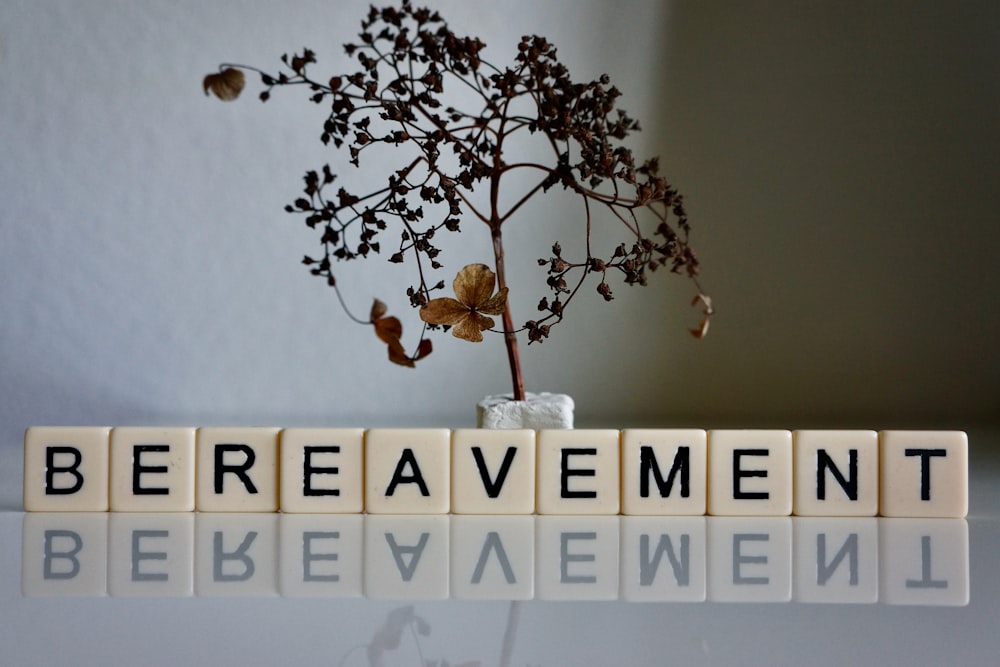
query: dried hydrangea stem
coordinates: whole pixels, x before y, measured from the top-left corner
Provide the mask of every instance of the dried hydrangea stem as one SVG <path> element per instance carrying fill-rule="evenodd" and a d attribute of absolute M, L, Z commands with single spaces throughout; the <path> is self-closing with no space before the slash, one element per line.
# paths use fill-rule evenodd
<path fill-rule="evenodd" d="M 508 301 L 502 315 L 503 330 L 512 383 L 513 400 L 525 400 L 525 393 L 523 375 L 520 360 L 516 333 Z M 502 291 L 507 287 L 505 274 L 504 253 L 500 224 L 498 222 L 491 225 L 498 291 Z"/>

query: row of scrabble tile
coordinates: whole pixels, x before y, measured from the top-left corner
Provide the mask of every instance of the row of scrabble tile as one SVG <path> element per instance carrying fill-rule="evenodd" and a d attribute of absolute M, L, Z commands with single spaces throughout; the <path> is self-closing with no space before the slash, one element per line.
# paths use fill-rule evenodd
<path fill-rule="evenodd" d="M 968 506 L 968 441 L 963 431 L 624 429 L 541 430 L 300 428 L 32 427 L 25 432 L 24 506 L 27 511 L 162 511 L 423 514 L 690 515 L 964 517 Z"/>
<path fill-rule="evenodd" d="M 27 597 L 103 596 L 134 597 L 224 596 L 405 599 L 584 600 L 624 600 L 632 602 L 789 602 L 872 604 L 965 605 L 970 597 L 968 527 L 963 519 L 906 519 L 786 517 L 631 517 L 323 515 L 229 514 L 42 513 L 25 515 L 22 542 L 22 590 Z"/>

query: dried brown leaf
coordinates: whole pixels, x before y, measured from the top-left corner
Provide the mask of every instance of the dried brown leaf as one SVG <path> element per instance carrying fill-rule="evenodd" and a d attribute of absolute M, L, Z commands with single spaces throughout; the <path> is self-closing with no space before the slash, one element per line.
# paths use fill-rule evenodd
<path fill-rule="evenodd" d="M 245 77 L 242 71 L 234 68 L 226 68 L 217 73 L 206 75 L 203 80 L 203 88 L 206 95 L 212 93 L 221 100 L 226 101 L 230 101 L 234 100 L 238 97 L 245 85 Z"/>

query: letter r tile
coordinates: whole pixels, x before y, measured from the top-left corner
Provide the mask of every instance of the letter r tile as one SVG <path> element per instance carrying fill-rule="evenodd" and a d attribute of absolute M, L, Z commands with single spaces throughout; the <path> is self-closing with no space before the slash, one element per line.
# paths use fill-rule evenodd
<path fill-rule="evenodd" d="M 278 429 L 269 427 L 208 427 L 197 429 L 197 509 L 202 512 L 275 512 L 278 508 Z"/>

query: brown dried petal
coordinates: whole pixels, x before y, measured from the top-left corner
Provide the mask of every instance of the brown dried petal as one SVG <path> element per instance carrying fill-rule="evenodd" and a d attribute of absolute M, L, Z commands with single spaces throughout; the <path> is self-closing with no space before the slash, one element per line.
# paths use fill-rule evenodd
<path fill-rule="evenodd" d="M 459 301 L 471 308 L 477 308 L 489 301 L 496 283 L 496 277 L 492 270 L 484 264 L 471 264 L 464 267 L 458 274 L 453 284 L 454 291 Z"/>
<path fill-rule="evenodd" d="M 494 327 L 494 319 L 479 314 L 479 313 L 467 311 L 466 315 L 452 330 L 452 335 L 470 342 L 479 342 L 483 341 L 482 331 Z"/>
<path fill-rule="evenodd" d="M 375 299 L 372 306 L 370 314 L 370 321 L 374 323 L 385 315 L 387 311 L 387 307 L 385 303 L 378 299 Z"/>
<path fill-rule="evenodd" d="M 241 92 L 245 84 L 245 77 L 242 71 L 234 68 L 227 68 L 217 73 L 208 75 L 203 80 L 203 88 L 206 95 L 212 93 L 221 100 L 228 101 L 236 99 Z"/>
<path fill-rule="evenodd" d="M 403 347 L 398 338 L 388 342 L 388 357 L 390 361 L 396 364 L 412 368 L 415 367 L 414 361 L 407 356 Z"/>
<path fill-rule="evenodd" d="M 458 301 L 457 300 L 446 297 L 431 300 L 428 304 L 420 309 L 419 313 L 422 320 L 430 324 L 445 325 L 455 325 L 466 316 L 470 314 L 469 308 Z"/>
<path fill-rule="evenodd" d="M 374 321 L 374 326 L 376 334 L 382 341 L 388 344 L 398 343 L 402 333 L 402 326 L 400 320 L 395 317 L 384 317 Z"/>
<path fill-rule="evenodd" d="M 480 312 L 492 315 L 502 315 L 506 309 L 508 288 L 505 287 L 476 310 Z"/>

